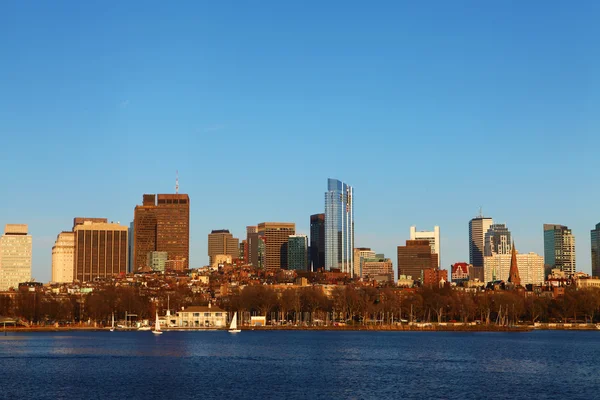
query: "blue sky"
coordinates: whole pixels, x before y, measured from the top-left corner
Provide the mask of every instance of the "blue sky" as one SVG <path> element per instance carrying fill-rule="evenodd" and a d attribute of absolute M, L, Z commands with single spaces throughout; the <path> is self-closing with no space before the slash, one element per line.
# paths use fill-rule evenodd
<path fill-rule="evenodd" d="M 356 245 L 370 247 L 395 259 L 395 247 L 407 240 L 411 224 L 422 230 L 441 226 L 443 266 L 468 259 L 468 222 L 482 205 L 485 214 L 509 226 L 519 251 L 543 253 L 542 223 L 567 224 L 576 234 L 577 268 L 590 273 L 590 230 L 600 221 L 597 153 L 600 99 L 599 3 L 594 1 L 568 2 L 519 1 L 331 2 L 180 2 L 176 6 L 163 2 L 1 2 L 0 7 L 0 160 L 3 166 L 0 202 L 0 223 L 28 223 L 34 239 L 33 277 L 44 282 L 50 279 L 52 245 L 59 231 L 69 229 L 75 216 L 93 216 L 128 223 L 143 194 L 174 191 L 175 171 L 179 170 L 181 191 L 191 195 L 191 263 L 198 266 L 208 262 L 206 236 L 213 229 L 228 228 L 237 236 L 245 236 L 245 226 L 264 221 L 295 221 L 299 232 L 308 234 L 309 214 L 323 211 L 327 177 L 342 179 L 355 187 Z"/>

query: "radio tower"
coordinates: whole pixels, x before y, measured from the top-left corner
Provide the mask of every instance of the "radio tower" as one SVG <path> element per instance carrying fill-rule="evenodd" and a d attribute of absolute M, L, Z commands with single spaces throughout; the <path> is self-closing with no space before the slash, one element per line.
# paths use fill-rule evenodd
<path fill-rule="evenodd" d="M 178 193 L 179 188 L 178 173 L 178 169 L 176 172 L 176 182 L 175 189 L 177 195 Z"/>

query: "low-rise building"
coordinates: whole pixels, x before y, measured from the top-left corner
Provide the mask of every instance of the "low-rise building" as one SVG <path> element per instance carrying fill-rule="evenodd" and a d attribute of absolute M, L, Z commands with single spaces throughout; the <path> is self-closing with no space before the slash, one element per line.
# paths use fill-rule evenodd
<path fill-rule="evenodd" d="M 227 325 L 227 312 L 216 306 L 212 306 L 209 302 L 209 306 L 190 306 L 182 310 L 177 312 L 177 326 L 184 328 L 225 328 Z"/>

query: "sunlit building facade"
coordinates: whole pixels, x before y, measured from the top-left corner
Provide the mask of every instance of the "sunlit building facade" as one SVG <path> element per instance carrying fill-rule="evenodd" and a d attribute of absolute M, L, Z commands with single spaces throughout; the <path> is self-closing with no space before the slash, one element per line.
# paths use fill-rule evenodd
<path fill-rule="evenodd" d="M 335 269 L 339 269 L 343 272 L 354 276 L 354 220 L 353 197 L 353 188 L 345 183 L 335 179 L 328 179 L 328 189 L 325 195 L 325 268 L 328 270 Z"/>
<path fill-rule="evenodd" d="M 19 283 L 31 281 L 32 247 L 32 237 L 28 233 L 28 225 L 24 224 L 6 224 L 4 234 L 0 238 L 0 291 L 5 291 L 11 288 L 18 289 Z"/>
<path fill-rule="evenodd" d="M 52 249 L 52 282 L 59 283 L 68 283 L 73 282 L 74 262 L 75 240 L 75 236 L 74 232 L 61 232 L 57 237 L 55 244 Z"/>

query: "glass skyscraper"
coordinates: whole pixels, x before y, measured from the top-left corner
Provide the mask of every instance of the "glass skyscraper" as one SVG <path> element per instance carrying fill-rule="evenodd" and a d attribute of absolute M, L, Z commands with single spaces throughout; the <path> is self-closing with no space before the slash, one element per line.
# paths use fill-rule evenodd
<path fill-rule="evenodd" d="M 338 269 L 353 276 L 354 225 L 353 194 L 353 188 L 345 183 L 335 179 L 328 179 L 328 189 L 325 195 L 325 270 Z"/>
<path fill-rule="evenodd" d="M 552 269 L 559 269 L 569 275 L 576 273 L 575 239 L 571 230 L 566 226 L 554 224 L 544 224 L 544 258 L 545 276 L 549 275 Z"/>

